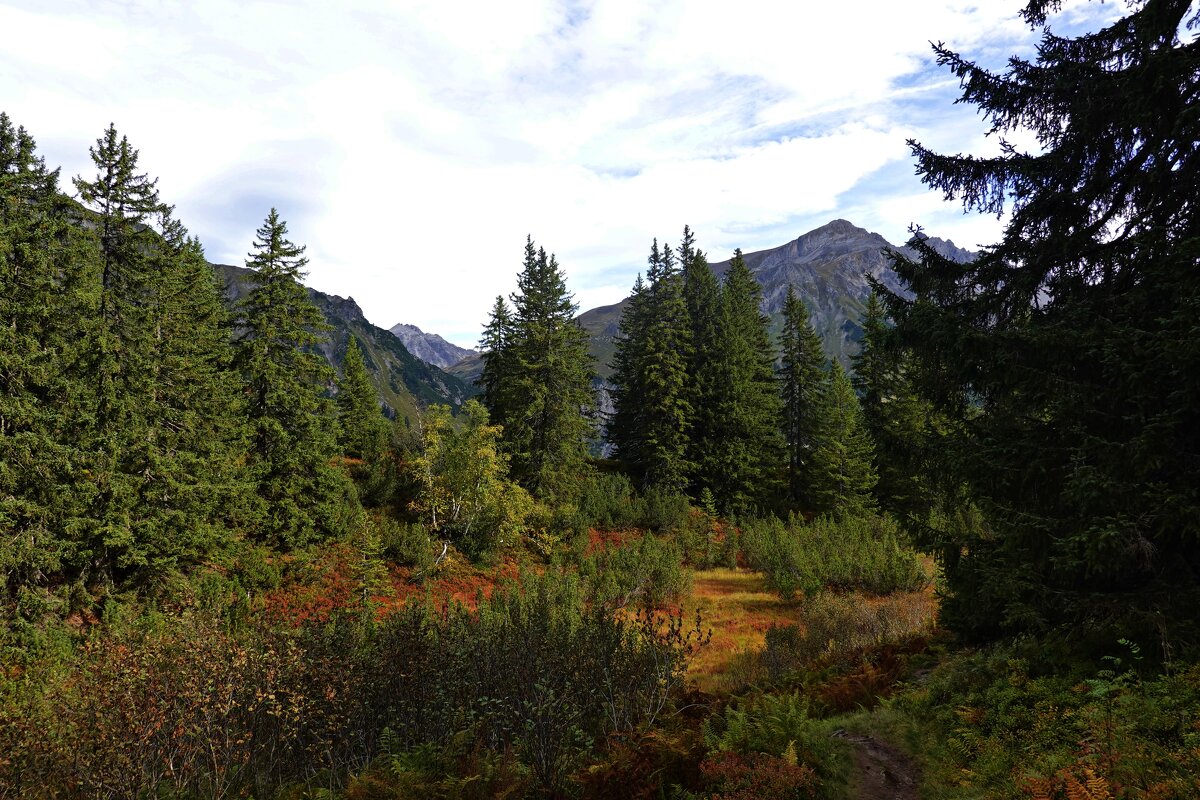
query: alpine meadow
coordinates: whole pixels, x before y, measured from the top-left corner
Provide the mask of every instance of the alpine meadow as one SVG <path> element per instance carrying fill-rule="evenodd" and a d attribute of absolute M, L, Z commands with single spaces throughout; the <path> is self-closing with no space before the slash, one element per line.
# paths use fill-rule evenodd
<path fill-rule="evenodd" d="M 1200 5 L 1188 0 L 1020 0 L 1006 14 L 948 0 L 925 9 L 790 12 L 767 6 L 622 10 L 606 0 L 487 10 L 361 1 L 342 8 L 83 6 L 57 1 L 0 9 L 14 45 L 0 47 L 1 97 L 0 200 L 0 800 L 607 798 L 693 800 L 1194 800 L 1200 791 Z M 39 18 L 61 26 L 57 50 L 100 41 L 88 66 L 29 55 Z M 855 66 L 796 76 L 779 66 L 834 47 L 844 40 Z M 70 141 L 95 105 L 118 121 Z M 855 225 L 848 215 L 908 231 L 902 243 Z M 995 235 L 969 250 L 949 240 L 982 229 Z M 165 41 L 182 60 L 145 67 Z M 363 301 L 320 292 L 345 280 Z M 801 31 L 782 55 L 774 31 Z M 123 64 L 145 73 L 122 87 Z"/>

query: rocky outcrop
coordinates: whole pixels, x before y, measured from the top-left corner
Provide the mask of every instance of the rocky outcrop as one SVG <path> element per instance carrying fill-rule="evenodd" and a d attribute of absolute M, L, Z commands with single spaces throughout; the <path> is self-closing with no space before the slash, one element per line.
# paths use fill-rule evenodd
<path fill-rule="evenodd" d="M 391 327 L 390 332 L 402 341 L 408 351 L 421 360 L 445 370 L 478 352 L 452 344 L 439 335 L 425 332 L 414 325 L 401 323 Z"/>

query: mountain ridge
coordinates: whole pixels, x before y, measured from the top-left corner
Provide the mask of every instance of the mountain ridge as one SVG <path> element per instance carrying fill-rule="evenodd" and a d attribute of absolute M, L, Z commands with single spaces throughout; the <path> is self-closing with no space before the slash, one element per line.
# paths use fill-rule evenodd
<path fill-rule="evenodd" d="M 327 294 L 306 286 L 309 298 L 320 308 L 327 322 L 333 329 L 317 349 L 340 375 L 351 334 L 358 340 L 367 370 L 381 402 L 391 417 L 413 420 L 422 407 L 438 403 L 456 408 L 476 393 L 471 384 L 414 356 L 394 334 L 369 322 L 353 298 Z M 232 306 L 250 290 L 251 269 L 227 264 L 210 264 L 223 284 L 226 301 Z"/>
<path fill-rule="evenodd" d="M 914 255 L 908 247 L 892 245 L 881 235 L 838 218 L 779 246 L 743 254 L 743 258 L 762 288 L 762 309 L 771 319 L 771 332 L 776 335 L 781 327 L 782 309 L 788 286 L 793 286 L 809 309 L 814 327 L 821 338 L 826 355 L 846 365 L 858 349 L 866 303 L 870 292 L 869 275 L 887 288 L 903 295 L 909 294 L 886 255 L 889 250 Z M 628 297 L 620 302 L 591 309 L 580 314 L 576 319 L 588 334 L 598 373 L 604 378 L 609 378 L 621 314 L 628 303 Z M 947 240 L 931 237 L 927 240 L 939 253 L 958 261 L 970 260 L 975 254 Z M 729 267 L 730 259 L 709 264 L 719 278 Z"/>

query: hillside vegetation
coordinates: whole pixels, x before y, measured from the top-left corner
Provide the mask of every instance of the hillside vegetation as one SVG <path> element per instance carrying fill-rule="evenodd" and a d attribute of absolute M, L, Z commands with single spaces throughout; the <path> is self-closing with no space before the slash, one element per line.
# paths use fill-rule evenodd
<path fill-rule="evenodd" d="M 715 271 L 690 227 L 673 243 L 654 239 L 628 302 L 606 312 L 616 323 L 607 407 L 597 408 L 595 350 L 556 257 L 531 239 L 514 258 L 517 291 L 495 299 L 486 323 L 476 398 L 364 320 L 354 303 L 304 289 L 305 252 L 275 208 L 265 211 L 245 264 L 218 276 L 113 125 L 90 148 L 96 173 L 65 182 L 41 160 L 32 135 L 0 116 L 0 798 L 733 798 L 1158 799 L 1200 797 L 1200 495 L 1198 154 L 1196 13 L 1185 2 L 1146 0 L 1097 33 L 1067 40 L 1046 32 L 1035 59 L 992 74 L 939 44 L 934 50 L 996 132 L 1032 131 L 1041 147 L 1034 155 L 1006 145 L 998 157 L 943 156 L 910 142 L 920 176 L 971 211 L 1010 214 L 1003 239 L 969 260 L 918 230 L 863 297 L 834 300 L 846 320 L 861 307 L 853 357 L 830 349 L 828 320 L 790 284 L 763 280 L 774 255 L 735 253 Z M 1022 16 L 1042 28 L 1059 4 L 1032 0 Z M 833 245 L 801 238 L 792 255 Z M 857 237 L 839 222 L 823 238 Z"/>

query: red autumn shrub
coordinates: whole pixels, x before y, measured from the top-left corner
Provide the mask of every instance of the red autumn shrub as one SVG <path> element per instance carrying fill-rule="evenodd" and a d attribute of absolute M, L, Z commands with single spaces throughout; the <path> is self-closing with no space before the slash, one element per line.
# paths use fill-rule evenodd
<path fill-rule="evenodd" d="M 701 764 L 700 771 L 707 787 L 715 792 L 714 797 L 729 800 L 811 800 L 819 797 L 819 784 L 815 772 L 806 765 L 790 763 L 782 758 L 761 754 L 742 755 L 731 752 L 719 752 L 713 754 Z"/>

